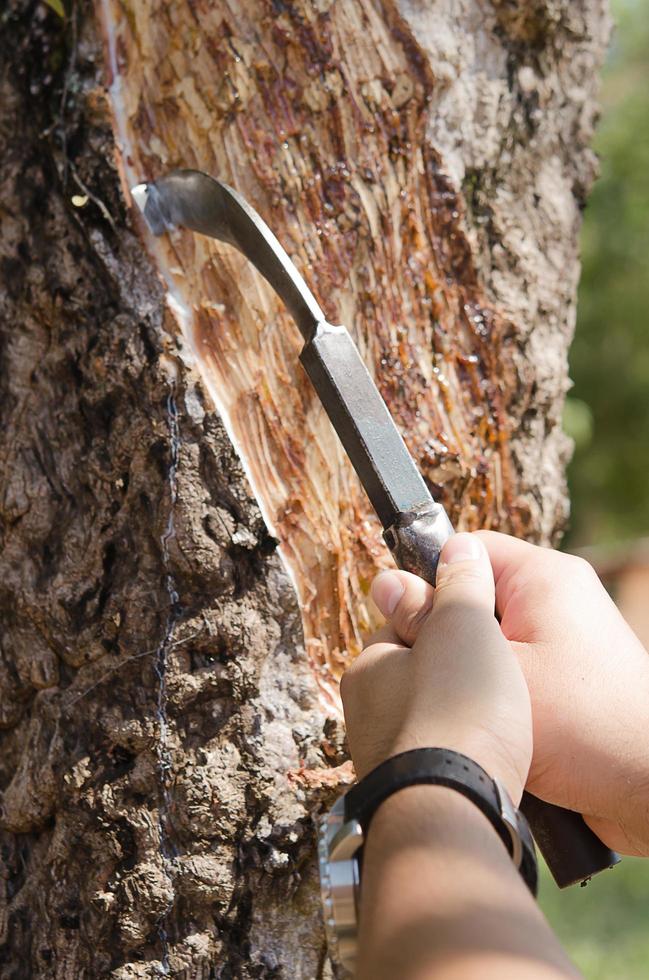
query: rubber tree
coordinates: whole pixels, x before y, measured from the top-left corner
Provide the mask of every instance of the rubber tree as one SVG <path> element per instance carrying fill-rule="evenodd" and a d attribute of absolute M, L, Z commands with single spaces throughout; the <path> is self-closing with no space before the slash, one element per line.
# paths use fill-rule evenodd
<path fill-rule="evenodd" d="M 352 779 L 336 683 L 376 620 L 367 597 L 371 575 L 389 562 L 375 518 L 298 363 L 298 331 L 255 271 L 234 251 L 181 231 L 152 240 L 132 206 L 128 186 L 184 165 L 206 170 L 235 186 L 265 217 L 306 277 L 330 319 L 349 326 L 427 481 L 461 528 L 489 526 L 549 544 L 561 533 L 567 511 L 563 469 L 571 448 L 560 427 L 575 309 L 580 213 L 596 170 L 590 142 L 609 23 L 603 0 L 461 0 L 220 0 L 57 2 L 8 0 L 0 14 L 0 274 L 1 397 L 0 760 L 3 888 L 0 961 L 6 978 L 331 977 L 319 914 L 312 817 Z"/>

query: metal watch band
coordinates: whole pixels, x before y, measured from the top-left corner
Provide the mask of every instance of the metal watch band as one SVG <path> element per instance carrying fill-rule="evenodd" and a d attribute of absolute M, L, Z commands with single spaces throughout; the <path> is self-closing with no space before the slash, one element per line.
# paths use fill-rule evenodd
<path fill-rule="evenodd" d="M 536 896 L 538 888 L 538 869 L 533 841 L 526 819 L 514 806 L 504 787 L 471 759 L 458 752 L 441 748 L 422 748 L 401 753 L 387 760 L 367 775 L 344 795 L 345 824 L 352 819 L 358 821 L 366 837 L 372 817 L 380 804 L 398 790 L 414 785 L 441 785 L 455 790 L 470 800 L 487 818 L 504 844 L 532 894 Z"/>

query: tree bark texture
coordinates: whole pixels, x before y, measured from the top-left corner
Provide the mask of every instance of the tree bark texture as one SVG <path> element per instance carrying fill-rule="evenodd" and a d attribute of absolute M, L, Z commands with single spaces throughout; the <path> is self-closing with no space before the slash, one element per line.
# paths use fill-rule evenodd
<path fill-rule="evenodd" d="M 595 170 L 590 149 L 597 77 L 610 25 L 603 0 L 414 2 L 410 0 L 178 0 L 110 0 L 73 6 L 64 22 L 42 3 L 11 0 L 0 14 L 1 564 L 0 758 L 3 895 L 0 901 L 0 973 L 10 978 L 310 978 L 330 976 L 318 908 L 311 816 L 350 778 L 335 682 L 374 621 L 367 597 L 370 577 L 387 559 L 376 520 L 297 361 L 297 330 L 255 272 L 233 251 L 180 231 L 154 242 L 131 211 L 126 186 L 179 166 L 197 166 L 232 183 L 261 212 L 299 265 L 331 320 L 349 325 L 426 478 L 461 527 L 492 526 L 549 543 L 566 520 L 564 465 L 569 448 L 559 426 L 576 298 L 578 217 Z"/>

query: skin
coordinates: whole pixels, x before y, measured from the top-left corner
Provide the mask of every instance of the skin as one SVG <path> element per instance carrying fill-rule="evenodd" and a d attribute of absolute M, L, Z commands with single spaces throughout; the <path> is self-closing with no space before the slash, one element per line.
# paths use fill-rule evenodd
<path fill-rule="evenodd" d="M 341 690 L 348 738 L 359 779 L 389 756 L 410 748 L 439 745 L 459 749 L 504 781 L 515 803 L 519 801 L 527 778 L 532 754 L 532 727 L 530 698 L 520 663 L 494 617 L 495 585 L 487 551 L 479 539 L 463 533 L 449 540 L 442 553 L 435 592 L 417 577 L 403 572 L 382 573 L 373 584 L 373 599 L 390 621 L 373 638 L 342 678 Z M 395 609 L 390 610 L 390 588 L 395 582 L 403 593 Z M 400 634 L 408 622 L 408 637 Z M 477 557 L 466 557 L 473 550 Z"/>
<path fill-rule="evenodd" d="M 519 656 L 494 617 L 495 585 L 487 547 L 478 535 L 458 534 L 445 545 L 434 592 L 419 579 L 404 572 L 383 573 L 374 583 L 373 598 L 389 621 L 344 675 L 341 689 L 351 752 L 359 778 L 395 753 L 417 747 L 440 746 L 462 751 L 503 782 L 517 804 L 528 779 L 532 757 L 532 701 Z M 357 975 L 362 980 L 457 980 L 524 977 L 529 980 L 577 976 L 511 861 L 504 846 L 484 816 L 459 794 L 441 787 L 413 787 L 392 795 L 379 809 L 370 826 L 364 852 Z"/>
<path fill-rule="evenodd" d="M 526 788 L 538 797 L 582 813 L 599 837 L 610 847 L 623 854 L 648 856 L 649 848 L 649 656 L 608 595 L 591 566 L 579 558 L 532 545 L 506 535 L 487 531 L 474 534 L 486 547 L 494 572 L 497 610 L 503 635 L 509 640 L 523 672 L 532 701 L 534 751 Z M 375 588 L 379 609 L 393 587 L 406 590 L 390 616 L 390 634 L 407 647 L 414 642 L 433 605 L 433 589 L 421 580 L 404 572 L 387 572 L 377 578 Z"/>
<path fill-rule="evenodd" d="M 649 655 L 606 592 L 591 565 L 579 558 L 540 548 L 496 532 L 478 532 L 490 556 L 496 582 L 496 603 L 503 633 L 509 639 L 523 669 L 532 700 L 534 727 L 534 753 L 528 783 L 529 791 L 542 798 L 583 813 L 591 827 L 608 846 L 624 854 L 649 856 Z"/>
<path fill-rule="evenodd" d="M 456 792 L 439 787 L 412 787 L 392 796 L 379 808 L 370 828 L 364 855 L 357 980 L 536 980 L 552 980 L 578 976 L 564 954 L 496 834 L 478 809 Z"/>

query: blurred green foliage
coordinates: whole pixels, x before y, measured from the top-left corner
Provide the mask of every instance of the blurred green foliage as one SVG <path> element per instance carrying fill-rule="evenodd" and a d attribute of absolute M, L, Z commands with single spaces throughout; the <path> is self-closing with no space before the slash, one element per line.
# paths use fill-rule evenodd
<path fill-rule="evenodd" d="M 576 335 L 569 360 L 574 387 L 565 409 L 564 426 L 577 443 L 569 474 L 572 508 L 571 528 L 566 543 L 569 547 L 604 543 L 649 533 L 649 0 L 612 0 L 616 24 L 602 89 L 602 117 L 594 145 L 601 159 L 601 174 L 586 207 L 582 241 L 583 272 L 580 286 Z"/>
<path fill-rule="evenodd" d="M 602 118 L 594 146 L 601 157 L 601 174 L 586 208 L 582 241 L 583 270 L 579 296 L 577 329 L 570 360 L 574 388 L 566 404 L 564 427 L 575 440 L 575 455 L 569 471 L 572 508 L 571 529 L 565 545 L 602 544 L 649 533 L 649 0 L 612 0 L 616 25 L 602 89 Z M 587 887 L 558 891 L 544 870 L 540 903 L 566 948 L 588 980 L 645 980 L 649 975 L 649 860 L 624 859 L 620 866 L 595 878 Z"/>
<path fill-rule="evenodd" d="M 562 891 L 558 890 L 544 865 L 541 874 L 540 905 L 574 961 L 588 980 L 645 980 L 649 975 L 649 868 L 647 859 L 625 858 L 617 867 L 596 877 L 585 888 L 575 887 Z"/>

